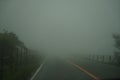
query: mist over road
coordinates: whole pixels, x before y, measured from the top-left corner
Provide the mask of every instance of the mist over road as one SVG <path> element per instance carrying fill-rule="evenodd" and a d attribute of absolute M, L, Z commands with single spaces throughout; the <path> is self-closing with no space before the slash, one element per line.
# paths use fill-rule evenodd
<path fill-rule="evenodd" d="M 64 60 L 60 59 L 50 59 L 52 60 L 47 60 L 43 68 L 42 70 L 41 68 L 41 70 L 33 80 L 94 80 L 86 74 L 75 67 L 73 66 L 69 63 Z"/>
<path fill-rule="evenodd" d="M 33 80 L 113 80 L 111 79 L 115 80 L 119 80 L 120 79 L 119 74 L 120 76 L 120 67 L 119 67 L 112 65 L 105 64 L 101 63 L 99 63 L 92 61 L 87 60 L 82 58 L 78 61 L 72 61 L 73 64 L 70 64 L 72 63 L 67 60 L 62 58 L 57 57 L 59 58 L 50 58 L 46 60 L 46 62 L 43 67 L 38 73 Z"/>
<path fill-rule="evenodd" d="M 90 75 L 91 74 L 94 73 L 94 76 L 98 76 L 100 79 L 107 78 L 119 78 L 120 72 L 120 71 L 119 67 L 114 67 L 110 65 L 94 62 L 84 59 L 82 59 L 78 61 L 73 60 L 73 63 L 78 65 L 77 66 L 73 65 L 65 61 L 70 57 L 81 58 L 81 55 L 105 55 L 116 56 L 116 52 L 120 54 L 120 40 L 119 38 L 115 39 L 113 34 L 120 34 L 120 0 L 0 0 L 0 33 L 5 32 L 11 32 L 15 33 L 24 44 L 22 44 L 22 47 L 26 46 L 30 51 L 35 51 L 40 52 L 37 54 L 29 55 L 27 56 L 31 56 L 30 60 L 34 59 L 33 58 L 33 55 L 41 56 L 41 53 L 44 57 L 49 56 L 55 56 L 53 57 L 48 57 L 44 65 L 38 73 L 36 77 L 33 79 L 38 80 L 89 80 L 93 80 L 93 78 L 91 77 L 83 71 L 79 69 L 81 67 L 88 71 Z M 17 55 L 18 54 L 17 50 L 19 49 L 16 45 L 16 49 L 14 52 L 17 57 L 10 62 L 14 61 L 17 63 L 16 60 L 20 61 Z M 31 66 L 27 67 L 25 67 L 29 69 L 32 65 L 33 67 L 31 60 L 30 63 Z M 120 57 L 115 59 L 120 62 Z M 17 42 L 13 40 L 10 40 L 10 44 L 12 42 Z M 24 57 L 24 60 L 27 61 L 27 57 Z M 24 70 L 19 69 L 23 72 L 22 76 L 24 74 Z M 24 54 L 19 56 L 20 57 L 27 54 L 22 53 Z M 62 58 L 58 57 L 62 55 Z M 38 63 L 36 62 L 32 62 L 36 64 Z M 15 39 L 17 40 L 17 38 L 13 38 Z M 14 59 L 14 55 L 10 55 L 13 56 Z M 12 65 L 12 63 L 9 64 Z M 117 57 L 119 56 L 118 54 Z"/>

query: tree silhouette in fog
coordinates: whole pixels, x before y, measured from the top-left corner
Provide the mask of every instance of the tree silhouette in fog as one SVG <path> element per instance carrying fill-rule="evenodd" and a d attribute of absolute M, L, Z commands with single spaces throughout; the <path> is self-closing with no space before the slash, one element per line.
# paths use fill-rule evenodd
<path fill-rule="evenodd" d="M 24 44 L 18 37 L 15 33 L 7 31 L 8 30 L 3 29 L 1 30 L 0 31 L 0 80 L 29 80 L 29 79 L 31 75 L 35 69 L 36 67 L 37 69 L 39 65 L 40 65 L 43 58 L 42 55 L 37 56 L 39 55 L 36 54 L 36 56 L 34 53 L 40 53 L 38 52 L 37 52 L 31 49 L 28 49 Z"/>
<path fill-rule="evenodd" d="M 120 64 L 120 34 L 113 34 L 113 37 L 115 41 L 115 46 L 117 50 L 114 52 L 115 57 L 118 63 Z"/>
<path fill-rule="evenodd" d="M 4 30 L 0 32 L 0 62 L 1 60 L 0 65 L 0 79 L 3 80 L 4 80 L 3 77 L 5 75 L 2 75 L 6 73 L 4 72 L 10 71 L 8 72 L 15 73 L 12 71 L 15 71 L 18 65 L 17 64 L 19 60 L 18 61 L 18 57 L 22 57 L 22 60 L 24 56 L 20 56 L 23 55 L 27 54 L 25 53 L 27 49 L 24 45 L 24 43 L 23 42 L 19 40 L 18 36 L 14 33 L 13 32 L 9 32 L 6 30 Z M 25 56 L 24 60 L 26 58 Z M 10 68 L 5 68 L 8 67 Z"/>

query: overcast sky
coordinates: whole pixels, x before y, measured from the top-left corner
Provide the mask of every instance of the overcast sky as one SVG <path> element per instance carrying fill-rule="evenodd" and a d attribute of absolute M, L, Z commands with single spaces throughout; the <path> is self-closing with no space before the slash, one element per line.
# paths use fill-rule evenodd
<path fill-rule="evenodd" d="M 112 36 L 113 33 L 120 32 L 120 0 L 0 0 L 0 25 L 11 31 L 15 32 L 26 45 L 30 48 L 41 50 L 42 50 L 48 53 L 85 53 L 108 54 L 112 54 L 114 49 L 113 47 L 114 43 Z"/>

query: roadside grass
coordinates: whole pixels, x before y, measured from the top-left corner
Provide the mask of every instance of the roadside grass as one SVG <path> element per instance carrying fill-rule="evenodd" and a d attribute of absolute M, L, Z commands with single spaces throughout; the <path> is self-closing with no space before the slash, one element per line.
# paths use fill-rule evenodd
<path fill-rule="evenodd" d="M 37 58 L 32 59 L 34 58 L 32 58 L 28 63 L 24 63 L 24 64 L 18 66 L 16 70 L 15 68 L 14 71 L 10 71 L 12 70 L 9 68 L 8 68 L 4 71 L 3 80 L 29 80 L 39 66 L 40 66 L 42 62 L 43 61 Z"/>

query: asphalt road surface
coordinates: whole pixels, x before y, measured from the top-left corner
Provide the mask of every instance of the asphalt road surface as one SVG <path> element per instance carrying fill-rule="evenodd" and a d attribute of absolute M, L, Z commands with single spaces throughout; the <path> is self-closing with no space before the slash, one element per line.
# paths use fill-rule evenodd
<path fill-rule="evenodd" d="M 80 59 L 76 61 L 74 61 L 76 59 L 72 60 L 75 62 L 73 63 L 75 63 L 82 67 L 91 73 L 103 80 L 120 80 L 120 66 L 111 65 L 109 64 L 105 64 L 101 62 L 91 60 L 87 59 L 83 59 L 85 58 L 81 59 L 83 58 Z"/>
<path fill-rule="evenodd" d="M 92 61 L 85 59 L 81 59 L 78 61 L 74 61 L 73 59 L 71 63 L 71 61 L 64 60 L 66 59 L 54 58 L 50 58 L 52 59 L 47 59 L 45 63 L 42 68 L 38 72 L 32 80 L 120 80 L 120 67 L 112 65 L 104 64 Z"/>
<path fill-rule="evenodd" d="M 37 74 L 33 80 L 96 80 L 94 79 L 88 75 L 84 72 L 80 70 L 68 62 L 64 60 L 60 59 L 51 59 L 47 60 L 43 67 Z"/>

